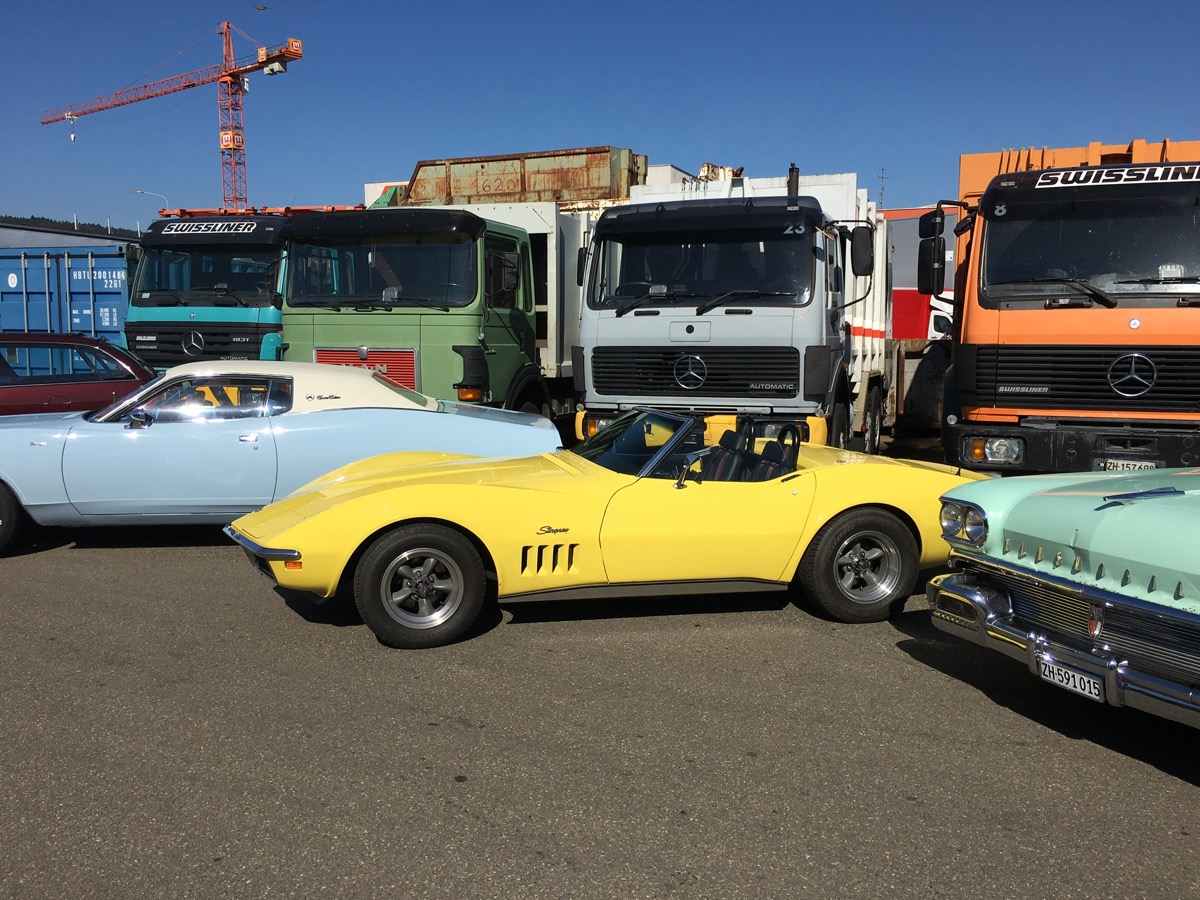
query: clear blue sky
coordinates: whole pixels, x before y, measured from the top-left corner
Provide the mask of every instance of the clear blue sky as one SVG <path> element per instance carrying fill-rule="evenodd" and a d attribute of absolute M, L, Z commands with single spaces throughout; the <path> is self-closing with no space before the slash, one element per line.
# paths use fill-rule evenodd
<path fill-rule="evenodd" d="M 226 19 L 256 40 L 234 36 L 237 57 L 294 36 L 303 40 L 304 58 L 279 77 L 255 73 L 244 106 L 248 199 L 254 205 L 360 203 L 363 182 L 406 179 L 417 160 L 612 144 L 694 172 L 706 161 L 745 168 L 747 176 L 782 175 L 794 160 L 804 173 L 854 172 L 877 199 L 883 170 L 886 207 L 917 206 L 954 194 L 958 154 L 1014 147 L 1199 138 L 1197 56 L 1187 49 L 1200 30 L 1200 2 L 1085 2 L 844 0 L 840 2 L 546 2 L 262 0 L 265 11 L 246 0 L 174 0 L 110 2 L 46 0 L 12 4 L 5 10 L 0 75 L 6 88 L 0 145 L 0 214 L 47 216 L 131 227 L 155 219 L 160 198 L 130 193 L 135 187 L 167 196 L 171 207 L 220 206 L 222 197 L 215 84 L 86 116 L 74 124 L 39 125 L 46 111 L 221 62 L 217 23 Z"/>

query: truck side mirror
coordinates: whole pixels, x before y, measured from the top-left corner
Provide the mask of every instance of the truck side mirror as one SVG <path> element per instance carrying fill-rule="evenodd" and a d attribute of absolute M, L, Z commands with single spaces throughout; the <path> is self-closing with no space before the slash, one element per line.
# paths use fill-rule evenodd
<path fill-rule="evenodd" d="M 939 234 L 922 239 L 919 244 L 917 267 L 917 288 L 919 293 L 936 296 L 941 294 L 945 285 L 945 239 Z"/>
<path fill-rule="evenodd" d="M 941 208 L 936 209 L 924 214 L 919 219 L 919 232 L 918 237 L 923 240 L 943 235 L 945 215 Z"/>
<path fill-rule="evenodd" d="M 587 247 L 579 247 L 577 257 L 577 286 L 583 286 L 584 282 L 587 254 Z"/>
<path fill-rule="evenodd" d="M 856 226 L 851 233 L 851 269 L 855 276 L 860 277 L 872 275 L 874 268 L 874 229 L 869 226 Z"/>

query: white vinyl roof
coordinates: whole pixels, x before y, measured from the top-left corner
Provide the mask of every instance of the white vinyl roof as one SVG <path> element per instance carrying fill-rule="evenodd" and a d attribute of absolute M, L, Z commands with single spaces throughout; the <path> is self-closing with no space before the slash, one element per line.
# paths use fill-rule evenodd
<path fill-rule="evenodd" d="M 170 368 L 164 374 L 165 379 L 234 376 L 284 377 L 293 379 L 292 412 L 299 412 L 320 409 L 379 407 L 420 409 L 437 407 L 437 401 L 407 389 L 393 389 L 371 371 L 363 368 L 312 363 L 285 362 L 264 360 L 225 360 L 188 363 Z"/>

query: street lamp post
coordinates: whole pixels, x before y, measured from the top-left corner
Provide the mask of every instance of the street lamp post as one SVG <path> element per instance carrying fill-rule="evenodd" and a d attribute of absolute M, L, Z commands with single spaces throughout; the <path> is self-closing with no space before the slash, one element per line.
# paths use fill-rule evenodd
<path fill-rule="evenodd" d="M 160 198 L 163 202 L 163 207 L 164 209 L 169 207 L 169 203 L 166 196 L 155 192 L 139 189 L 130 189 L 130 192 L 135 193 L 154 196 Z"/>

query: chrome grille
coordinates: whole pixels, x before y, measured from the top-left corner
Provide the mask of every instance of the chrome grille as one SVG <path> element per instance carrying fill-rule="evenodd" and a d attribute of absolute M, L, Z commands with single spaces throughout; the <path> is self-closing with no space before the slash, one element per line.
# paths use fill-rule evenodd
<path fill-rule="evenodd" d="M 1171 679 L 1180 679 L 1200 685 L 1200 628 L 1188 623 L 1142 611 L 1113 607 L 1105 610 L 1101 642 L 1107 644 L 1117 656 L 1127 658 L 1141 671 Z"/>
<path fill-rule="evenodd" d="M 1004 569 L 961 557 L 957 561 L 962 570 L 983 575 L 1006 591 L 1013 608 L 1012 625 L 1023 631 L 1034 631 L 1072 647 L 1085 650 L 1107 648 L 1111 655 L 1128 662 L 1138 671 L 1186 684 L 1200 686 L 1200 617 L 1163 607 L 1123 600 L 1119 595 L 1085 591 L 1084 595 L 1073 594 L 1041 581 L 1033 583 Z M 1101 608 L 1103 624 L 1099 639 L 1092 639 L 1088 628 L 1093 606 Z"/>

